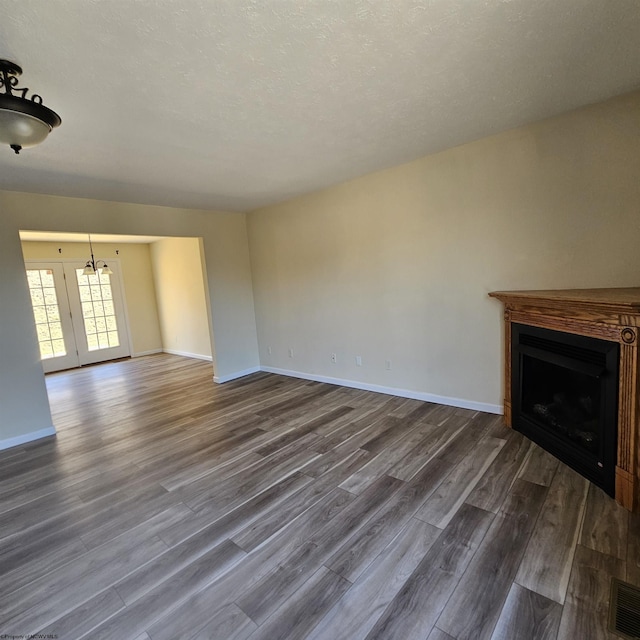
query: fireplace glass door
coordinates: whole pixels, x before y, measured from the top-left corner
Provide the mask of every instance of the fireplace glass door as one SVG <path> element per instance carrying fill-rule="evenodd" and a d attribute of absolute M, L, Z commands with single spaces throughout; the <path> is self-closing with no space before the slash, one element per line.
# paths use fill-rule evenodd
<path fill-rule="evenodd" d="M 617 431 L 617 392 L 619 347 L 617 343 L 523 325 L 513 324 L 512 328 L 513 384 L 513 426 L 541 446 L 612 495 L 614 491 Z"/>

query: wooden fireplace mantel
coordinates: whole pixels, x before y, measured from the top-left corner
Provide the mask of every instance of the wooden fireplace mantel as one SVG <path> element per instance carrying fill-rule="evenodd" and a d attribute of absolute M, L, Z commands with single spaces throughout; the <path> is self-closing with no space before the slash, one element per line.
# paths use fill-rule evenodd
<path fill-rule="evenodd" d="M 640 382 L 638 352 L 638 334 L 640 330 L 640 288 L 626 288 L 519 291 L 498 291 L 488 294 L 504 303 L 505 333 L 505 396 L 504 405 L 505 423 L 511 428 L 511 323 L 518 323 L 612 341 L 620 343 L 617 452 L 615 500 L 629 510 L 638 511 L 640 507 L 640 457 L 638 449 L 640 442 Z"/>

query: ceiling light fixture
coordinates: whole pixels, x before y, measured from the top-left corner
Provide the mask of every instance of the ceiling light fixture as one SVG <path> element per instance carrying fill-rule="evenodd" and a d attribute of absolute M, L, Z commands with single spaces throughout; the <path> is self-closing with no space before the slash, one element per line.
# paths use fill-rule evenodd
<path fill-rule="evenodd" d="M 21 67 L 10 61 L 0 59 L 0 88 L 4 88 L 4 93 L 0 93 L 0 143 L 7 144 L 18 154 L 22 148 L 32 147 L 44 141 L 51 130 L 61 124 L 61 119 L 56 113 L 42 104 L 42 97 L 33 93 L 30 99 L 25 98 L 29 88 L 17 88 L 18 76 L 22 74 Z"/>
<path fill-rule="evenodd" d="M 83 275 L 96 275 L 99 267 L 102 275 L 112 275 L 113 273 L 104 260 L 95 260 L 93 250 L 90 234 L 88 234 L 90 247 L 91 259 L 87 261 L 83 271 Z M 98 266 L 101 261 L 103 263 L 102 267 Z"/>

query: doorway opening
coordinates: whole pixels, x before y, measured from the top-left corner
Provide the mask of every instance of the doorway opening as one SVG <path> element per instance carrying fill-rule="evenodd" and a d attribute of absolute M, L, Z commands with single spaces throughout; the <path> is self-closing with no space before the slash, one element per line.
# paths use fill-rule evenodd
<path fill-rule="evenodd" d="M 98 275 L 86 277 L 82 272 L 89 253 L 87 234 L 21 230 L 20 235 L 43 367 L 46 373 L 126 357 L 138 357 L 162 352 L 213 361 L 213 340 L 206 268 L 202 239 L 194 237 L 175 237 L 91 234 L 97 259 L 107 262 L 114 274 L 106 276 L 99 271 Z"/>

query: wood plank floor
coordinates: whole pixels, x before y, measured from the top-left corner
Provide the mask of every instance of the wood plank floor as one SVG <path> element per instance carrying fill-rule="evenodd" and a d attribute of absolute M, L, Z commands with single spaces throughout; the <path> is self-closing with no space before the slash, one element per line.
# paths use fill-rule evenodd
<path fill-rule="evenodd" d="M 46 379 L 58 436 L 0 453 L 0 634 L 40 634 L 61 639 L 164 640 L 239 640 L 243 639 L 384 640 L 534 640 L 614 638 L 605 628 L 611 576 L 639 583 L 640 518 L 630 516 L 602 492 L 517 433 L 502 427 L 501 417 L 263 373 L 215 386 L 209 363 L 163 354 L 50 375 Z"/>

